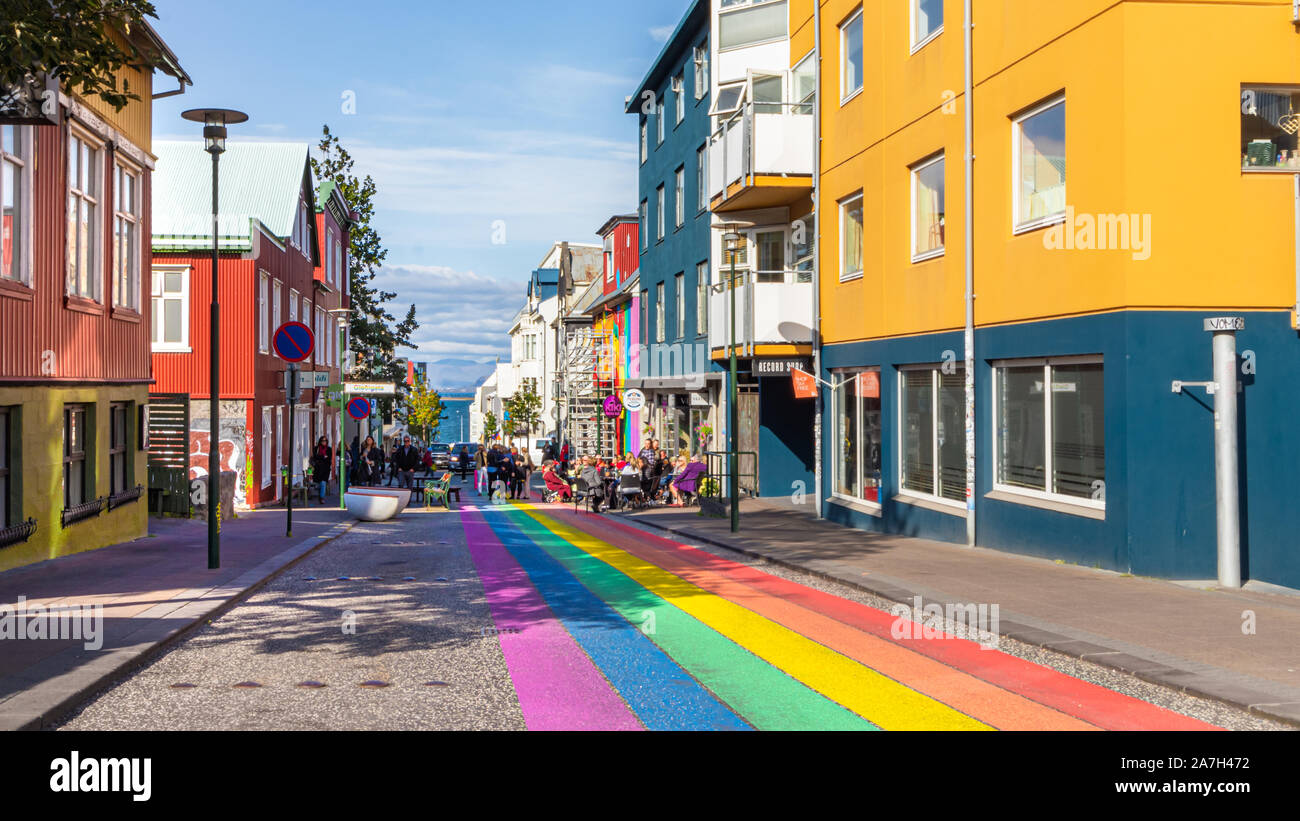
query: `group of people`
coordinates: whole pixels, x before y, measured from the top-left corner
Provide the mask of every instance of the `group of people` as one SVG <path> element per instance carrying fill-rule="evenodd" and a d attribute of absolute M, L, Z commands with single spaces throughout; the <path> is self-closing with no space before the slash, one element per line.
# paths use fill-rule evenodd
<path fill-rule="evenodd" d="M 674 460 L 666 450 L 660 449 L 658 440 L 650 440 L 638 455 L 627 453 L 623 458 L 613 461 L 591 456 L 579 458 L 571 474 L 565 462 L 548 459 L 543 466 L 543 476 L 548 495 L 555 500 L 569 501 L 573 498 L 578 478 L 582 479 L 587 489 L 587 499 L 593 511 L 619 508 L 635 497 L 645 504 L 665 504 L 678 507 L 685 505 L 689 496 L 697 493 L 699 479 L 706 470 L 698 456 L 689 456 L 683 451 Z M 636 488 L 629 493 L 627 477 L 636 477 Z"/>
<path fill-rule="evenodd" d="M 472 458 L 475 469 L 475 491 L 477 495 L 500 493 L 505 499 L 527 499 L 527 483 L 535 468 L 531 455 L 526 448 L 521 452 L 517 446 L 506 447 L 502 445 L 479 445 Z M 462 482 L 466 477 L 471 458 L 467 448 L 461 447 L 459 463 Z"/>

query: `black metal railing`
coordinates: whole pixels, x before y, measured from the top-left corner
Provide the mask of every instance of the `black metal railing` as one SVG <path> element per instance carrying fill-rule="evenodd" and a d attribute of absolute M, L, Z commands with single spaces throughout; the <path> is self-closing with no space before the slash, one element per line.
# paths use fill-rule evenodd
<path fill-rule="evenodd" d="M 0 548 L 20 543 L 28 540 L 35 532 L 37 528 L 37 522 L 33 517 L 28 520 L 0 529 Z"/>
<path fill-rule="evenodd" d="M 699 496 L 724 501 L 729 500 L 732 476 L 728 469 L 728 451 L 706 451 L 704 455 L 708 466 L 706 475 L 702 477 L 699 486 Z M 739 496 L 756 496 L 758 487 L 757 452 L 739 451 L 736 455 L 736 478 L 739 484 Z"/>
<path fill-rule="evenodd" d="M 64 527 L 82 520 L 99 516 L 103 511 L 105 500 L 104 496 L 99 498 L 75 505 L 64 510 L 61 516 L 61 522 Z"/>
<path fill-rule="evenodd" d="M 142 484 L 135 487 L 115 495 L 111 495 L 108 499 L 107 508 L 110 511 L 138 500 L 145 493 Z"/>

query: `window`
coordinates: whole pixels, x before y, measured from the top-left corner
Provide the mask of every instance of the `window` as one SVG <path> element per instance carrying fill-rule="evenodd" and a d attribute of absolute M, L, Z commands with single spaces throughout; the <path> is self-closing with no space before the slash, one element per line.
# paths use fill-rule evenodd
<path fill-rule="evenodd" d="M 11 421 L 11 411 L 7 408 L 0 408 L 0 528 L 8 527 L 15 523 L 17 517 L 14 513 L 10 499 L 11 491 L 10 468 L 11 462 L 10 449 L 11 441 L 18 438 L 11 435 L 10 429 Z"/>
<path fill-rule="evenodd" d="M 684 224 L 685 202 L 685 197 L 684 166 L 679 166 L 675 172 L 675 202 L 674 206 L 675 214 L 675 227 L 679 228 Z"/>
<path fill-rule="evenodd" d="M 793 228 L 791 242 L 794 260 L 794 268 L 798 282 L 811 282 L 814 263 L 816 227 L 816 216 L 814 211 L 796 221 Z"/>
<path fill-rule="evenodd" d="M 96 301 L 101 299 L 102 280 L 99 263 L 100 241 L 99 205 L 101 184 L 100 177 L 100 148 L 82 136 L 80 131 L 69 131 L 68 157 L 67 266 L 67 293 Z"/>
<path fill-rule="evenodd" d="M 64 509 L 67 510 L 88 500 L 90 496 L 86 466 L 87 438 L 87 409 L 80 405 L 67 405 L 64 410 L 63 486 L 64 494 Z"/>
<path fill-rule="evenodd" d="M 995 488 L 1049 498 L 1055 497 L 1104 509 L 1105 489 L 1104 404 L 1103 363 L 1098 357 L 1074 357 L 1070 358 L 994 363 Z"/>
<path fill-rule="evenodd" d="M 665 137 L 664 116 L 664 103 L 663 98 L 661 95 L 656 102 L 655 113 L 657 133 L 657 145 L 661 145 L 664 141 Z"/>
<path fill-rule="evenodd" d="M 282 286 L 279 280 L 275 280 L 272 284 L 272 309 L 270 326 L 273 332 L 282 322 L 283 315 L 281 305 Z"/>
<path fill-rule="evenodd" d="M 328 322 L 323 308 L 316 307 L 315 338 L 316 342 L 313 355 L 317 364 L 329 364 L 329 345 Z"/>
<path fill-rule="evenodd" d="M 261 485 L 264 489 L 272 483 L 272 450 L 273 446 L 272 435 L 272 407 L 262 407 L 261 441 Z"/>
<path fill-rule="evenodd" d="M 785 38 L 787 34 L 788 14 L 785 0 L 777 2 L 761 2 L 742 9 L 732 11 L 725 9 L 728 4 L 724 3 L 719 19 L 718 43 L 720 50 L 740 48 L 751 45 Z"/>
<path fill-rule="evenodd" d="M 707 145 L 697 148 L 697 211 L 705 211 L 708 206 L 707 187 Z"/>
<path fill-rule="evenodd" d="M 110 441 L 109 456 L 110 496 L 116 496 L 125 492 L 128 488 L 130 477 L 130 451 L 128 447 L 128 421 L 130 417 L 130 405 L 126 403 L 115 403 L 110 406 Z"/>
<path fill-rule="evenodd" d="M 153 268 L 151 279 L 151 308 L 152 350 L 161 352 L 172 351 L 186 352 L 190 351 L 188 332 L 190 270 L 185 266 L 158 266 Z M 259 297 L 259 312 L 264 323 L 265 313 L 260 308 L 266 303 L 264 286 Z M 265 346 L 264 327 L 259 337 Z M 265 286 L 265 276 L 261 282 Z"/>
<path fill-rule="evenodd" d="M 811 52 L 792 69 L 792 97 L 796 104 L 791 111 L 795 114 L 809 116 L 815 114 L 816 80 L 816 65 Z"/>
<path fill-rule="evenodd" d="M 754 232 L 754 241 L 757 257 L 756 282 L 783 282 L 785 275 L 785 246 L 786 238 L 784 230 Z"/>
<path fill-rule="evenodd" d="M 665 341 L 665 284 L 661 282 L 656 285 L 656 295 L 655 316 L 656 322 L 655 341 L 661 343 Z"/>
<path fill-rule="evenodd" d="M 643 165 L 646 161 L 648 156 L 648 127 L 647 118 L 643 116 L 641 120 L 640 129 L 640 161 Z"/>
<path fill-rule="evenodd" d="M 657 187 L 657 220 L 656 235 L 657 239 L 662 240 L 665 234 L 665 190 L 663 184 Z"/>
<path fill-rule="evenodd" d="M 642 289 L 640 292 L 640 302 L 639 306 L 640 310 L 640 344 L 646 344 L 649 340 L 650 335 L 648 323 L 648 309 L 649 299 L 648 290 Z"/>
<path fill-rule="evenodd" d="M 685 112 L 685 100 L 684 77 L 683 73 L 679 72 L 672 82 L 672 89 L 674 94 L 675 112 L 675 124 L 679 124 L 684 120 Z"/>
<path fill-rule="evenodd" d="M 343 242 L 341 238 L 335 238 L 334 251 L 335 273 L 333 283 L 336 287 L 340 287 L 346 273 L 344 266 L 344 261 Z"/>
<path fill-rule="evenodd" d="M 112 273 L 113 277 L 113 305 L 136 311 L 140 311 L 141 239 L 141 209 L 140 172 L 132 166 L 119 162 L 115 165 L 113 198 L 114 206 L 113 249 Z"/>
<path fill-rule="evenodd" d="M 648 229 L 647 200 L 642 200 L 639 207 L 639 233 L 641 249 L 643 251 L 648 248 L 648 240 L 649 236 Z"/>
<path fill-rule="evenodd" d="M 941 255 L 944 250 L 945 209 L 944 200 L 944 159 L 942 155 L 912 168 L 912 210 L 913 216 L 912 233 L 913 237 L 912 260 L 916 262 Z"/>
<path fill-rule="evenodd" d="M 852 500 L 861 500 L 878 504 L 881 481 L 881 407 L 879 369 L 861 371 L 840 371 L 832 373 L 832 382 L 835 386 L 831 392 L 834 430 L 833 458 L 834 462 L 833 495 Z"/>
<path fill-rule="evenodd" d="M 1268 171 L 1283 169 L 1290 173 L 1300 173 L 1300 105 L 1300 86 L 1242 86 L 1241 99 L 1241 166 L 1243 170 Z"/>
<path fill-rule="evenodd" d="M 696 331 L 698 335 L 705 335 L 708 331 L 710 276 L 709 263 L 705 261 L 697 264 L 697 303 L 696 310 L 697 326 Z"/>
<path fill-rule="evenodd" d="M 26 126 L 0 125 L 0 279 L 15 281 L 30 285 L 32 281 L 30 248 L 32 227 L 31 212 L 31 180 L 30 165 L 32 129 Z"/>
<path fill-rule="evenodd" d="M 860 277 L 863 272 L 863 198 L 860 192 L 839 203 L 840 215 L 840 280 L 844 280 Z"/>
<path fill-rule="evenodd" d="M 853 16 L 840 27 L 841 52 L 841 75 L 840 94 L 842 103 L 860 92 L 863 86 L 863 45 L 862 12 L 860 8 Z"/>
<path fill-rule="evenodd" d="M 275 409 L 276 413 L 275 441 L 274 443 L 276 452 L 274 477 L 278 477 L 279 472 L 285 465 L 284 410 L 284 405 L 277 405 Z M 282 484 L 276 480 L 276 498 L 279 498 Z"/>
<path fill-rule="evenodd" d="M 900 373 L 900 486 L 903 492 L 934 497 L 965 505 L 966 495 L 965 418 L 965 368 L 951 365 L 903 369 Z"/>
<path fill-rule="evenodd" d="M 326 234 L 326 249 L 324 263 L 324 270 L 325 280 L 327 284 L 332 284 L 334 280 L 333 260 L 334 242 L 334 236 L 333 232 L 327 229 Z"/>
<path fill-rule="evenodd" d="M 675 275 L 675 301 L 676 323 L 676 338 L 680 339 L 685 337 L 686 319 L 686 301 L 684 277 L 684 272 L 680 272 Z"/>
<path fill-rule="evenodd" d="M 1015 226 L 1017 230 L 1033 229 L 1056 219 L 1065 214 L 1066 200 L 1065 135 L 1065 104 L 1063 99 L 1057 99 L 1028 112 L 1013 122 L 1013 154 L 1015 210 Z"/>
<path fill-rule="evenodd" d="M 725 115 L 732 114 L 739 110 L 744 101 L 746 86 L 744 81 L 721 85 L 717 96 L 714 101 L 713 107 L 709 114 L 713 115 Z"/>
<path fill-rule="evenodd" d="M 289 321 L 297 321 L 299 317 L 298 310 L 298 290 L 291 288 L 289 294 Z"/>
<path fill-rule="evenodd" d="M 269 307 L 268 298 L 269 278 L 266 272 L 260 272 L 259 281 L 258 306 L 259 322 L 259 351 L 263 353 L 268 352 L 269 338 Z"/>
<path fill-rule="evenodd" d="M 614 282 L 614 238 L 612 232 L 604 237 L 603 242 L 604 279 L 607 284 Z"/>
<path fill-rule="evenodd" d="M 695 47 L 693 56 L 694 70 L 694 94 L 696 101 L 705 98 L 709 91 L 709 56 L 707 43 Z"/>
<path fill-rule="evenodd" d="M 942 30 L 943 20 L 943 0 L 911 0 L 912 32 L 912 47 L 914 51 L 936 36 Z"/>

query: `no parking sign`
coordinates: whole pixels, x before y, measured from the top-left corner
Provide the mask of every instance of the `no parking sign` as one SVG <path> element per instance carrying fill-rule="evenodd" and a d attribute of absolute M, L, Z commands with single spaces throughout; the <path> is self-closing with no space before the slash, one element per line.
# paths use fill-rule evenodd
<path fill-rule="evenodd" d="M 370 400 L 364 397 L 357 397 L 350 400 L 347 405 L 347 411 L 352 418 L 359 420 L 369 417 L 372 408 Z"/>

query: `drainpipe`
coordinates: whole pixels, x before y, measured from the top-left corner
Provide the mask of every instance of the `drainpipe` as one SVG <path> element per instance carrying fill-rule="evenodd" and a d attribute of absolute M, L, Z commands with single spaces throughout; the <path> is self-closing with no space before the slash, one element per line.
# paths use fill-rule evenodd
<path fill-rule="evenodd" d="M 974 192 L 973 113 L 972 0 L 965 0 L 964 17 L 965 106 L 965 215 L 965 326 L 964 337 L 965 359 L 965 442 L 967 501 L 966 524 L 967 546 L 975 547 L 975 480 L 975 396 L 974 377 L 975 363 L 974 346 L 973 231 L 974 223 L 973 210 Z"/>
<path fill-rule="evenodd" d="M 1241 588 L 1238 458 L 1238 400 L 1236 331 L 1244 329 L 1244 319 L 1234 317 L 1232 322 L 1205 320 L 1205 330 L 1212 332 L 1214 396 L 1218 583 L 1225 588 Z"/>
<path fill-rule="evenodd" d="M 819 212 L 820 174 L 821 64 L 820 8 L 816 5 L 813 10 L 814 42 L 815 97 L 813 150 L 812 199 L 814 222 L 812 242 L 813 277 L 813 313 L 812 334 L 813 374 L 821 379 L 821 340 L 819 238 L 821 226 L 821 216 Z M 818 389 L 814 399 L 814 452 L 815 474 L 814 490 L 817 518 L 823 518 L 822 416 L 824 411 L 823 393 Z"/>

